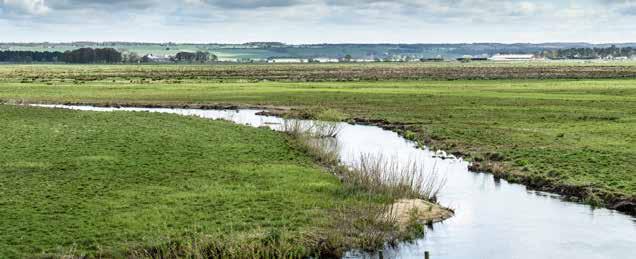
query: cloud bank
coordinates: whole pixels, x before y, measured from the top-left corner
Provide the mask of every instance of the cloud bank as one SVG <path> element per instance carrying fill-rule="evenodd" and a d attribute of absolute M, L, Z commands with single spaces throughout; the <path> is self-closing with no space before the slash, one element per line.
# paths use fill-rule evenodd
<path fill-rule="evenodd" d="M 589 41 L 594 42 L 629 41 L 636 26 L 636 0 L 582 0 L 578 1 L 558 0 L 392 0 L 197 0 L 0 0 L 0 33 L 6 36 L 4 40 L 36 41 L 48 36 L 51 40 L 140 40 L 157 41 L 236 42 L 256 40 L 274 40 L 294 42 L 460 42 L 491 41 L 522 42 L 557 41 Z"/>

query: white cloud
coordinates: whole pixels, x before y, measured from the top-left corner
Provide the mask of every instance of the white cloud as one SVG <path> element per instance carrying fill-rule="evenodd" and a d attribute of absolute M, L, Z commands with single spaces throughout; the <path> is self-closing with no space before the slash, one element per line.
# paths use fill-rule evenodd
<path fill-rule="evenodd" d="M 154 40 L 179 41 L 183 37 L 197 41 L 257 41 L 263 39 L 302 42 L 362 42 L 366 41 L 383 42 L 505 41 L 593 41 L 598 31 L 617 39 L 629 36 L 625 31 L 636 30 L 636 0 L 583 0 L 579 1 L 563 0 L 0 0 L 0 19 L 4 40 L 34 37 L 43 33 L 43 28 L 58 32 L 49 40 L 53 41 L 60 37 L 71 37 L 77 40 L 97 39 L 106 40 L 126 40 L 148 35 Z M 69 33 L 59 33 L 73 27 Z"/>

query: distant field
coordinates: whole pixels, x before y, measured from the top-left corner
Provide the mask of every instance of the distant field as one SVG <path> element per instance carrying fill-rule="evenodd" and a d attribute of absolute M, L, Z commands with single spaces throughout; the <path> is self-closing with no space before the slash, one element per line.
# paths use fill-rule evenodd
<path fill-rule="evenodd" d="M 537 187 L 582 197 L 591 203 L 615 202 L 636 197 L 636 172 L 633 167 L 636 162 L 636 78 L 636 65 L 621 65 L 560 64 L 547 66 L 494 64 L 415 64 L 366 64 L 207 66 L 0 66 L 0 100 L 21 102 L 162 105 L 205 104 L 230 104 L 287 106 L 310 112 L 320 107 L 332 107 L 348 114 L 353 118 L 383 120 L 390 125 L 401 125 L 416 133 L 419 139 L 437 147 L 452 151 L 460 151 L 472 159 L 496 162 L 505 171 L 504 176 Z M 536 80 L 531 78 L 552 78 L 629 77 L 625 79 L 556 79 Z M 480 74 L 485 78 L 514 78 L 503 80 L 421 80 L 426 79 L 476 79 Z M 339 81 L 361 81 L 359 82 L 303 82 L 308 81 Z"/>
<path fill-rule="evenodd" d="M 0 78 L 28 80 L 76 80 L 80 81 L 103 80 L 133 80 L 140 79 L 163 80 L 224 80 L 239 81 L 243 80 L 258 81 L 262 80 L 279 81 L 373 81 L 396 80 L 443 80 L 514 79 L 583 79 L 606 78 L 636 78 L 636 62 L 581 62 L 565 61 L 549 62 L 538 61 L 534 62 L 475 62 L 469 63 L 445 62 L 375 63 L 296 64 L 234 64 L 212 65 L 47 65 L 20 65 L 0 66 Z"/>

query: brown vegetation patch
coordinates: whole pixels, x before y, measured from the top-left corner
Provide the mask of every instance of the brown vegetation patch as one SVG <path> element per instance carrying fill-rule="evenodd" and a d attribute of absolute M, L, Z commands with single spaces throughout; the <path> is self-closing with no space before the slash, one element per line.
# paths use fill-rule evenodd
<path fill-rule="evenodd" d="M 442 207 L 436 204 L 419 199 L 401 199 L 394 203 L 387 217 L 396 219 L 401 228 L 405 228 L 412 224 L 413 224 L 413 219 L 419 223 L 427 224 L 440 222 L 453 216 L 453 211 Z"/>

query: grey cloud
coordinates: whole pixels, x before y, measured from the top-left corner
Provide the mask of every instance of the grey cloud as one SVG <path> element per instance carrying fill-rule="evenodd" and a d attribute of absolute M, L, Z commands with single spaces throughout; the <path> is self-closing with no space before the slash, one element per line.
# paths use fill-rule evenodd
<path fill-rule="evenodd" d="M 163 1 L 161 0 L 112 0 L 108 1 L 100 0 L 0 0 L 0 18 L 23 19 L 37 19 L 36 16 L 55 16 L 58 14 L 68 15 L 70 11 L 78 11 L 87 10 L 99 12 L 110 13 L 117 11 L 125 11 L 145 9 L 160 5 Z M 76 13 L 73 15 L 82 15 L 82 13 Z"/>
<path fill-rule="evenodd" d="M 566 0 L 544 1 L 520 0 L 0 0 L 0 19 L 13 20 L 25 20 L 34 23 L 66 23 L 80 21 L 84 19 L 96 22 L 117 19 L 122 21 L 141 14 L 157 17 L 153 22 L 162 22 L 173 25 L 220 23 L 228 21 L 247 23 L 257 23 L 264 20 L 274 20 L 282 22 L 303 23 L 308 20 L 319 21 L 323 24 L 348 25 L 364 24 L 371 25 L 380 23 L 437 24 L 453 23 L 460 24 L 478 23 L 483 24 L 495 24 L 549 20 L 543 18 L 560 19 L 554 10 L 547 7 L 551 2 L 566 2 Z M 592 9 L 604 6 L 613 13 L 624 16 L 636 15 L 636 0 L 593 0 L 595 5 L 588 5 L 584 8 Z"/>
<path fill-rule="evenodd" d="M 304 3 L 306 1 L 298 0 L 236 0 L 232 1 L 224 0 L 208 0 L 204 1 L 211 5 L 222 8 L 233 9 L 248 9 L 268 7 L 285 7 L 292 6 Z"/>
<path fill-rule="evenodd" d="M 51 9 L 56 10 L 81 9 L 125 9 L 146 9 L 152 7 L 161 5 L 165 1 L 157 0 L 110 0 L 106 1 L 102 0 L 51 0 L 46 3 Z"/>
<path fill-rule="evenodd" d="M 46 13 L 50 10 L 46 5 L 44 0 L 0 0 L 0 14 L 7 16 L 19 17 L 20 15 L 24 15 L 29 16 L 42 14 Z"/>
<path fill-rule="evenodd" d="M 628 16 L 636 16 L 636 0 L 598 0 L 603 4 L 604 4 L 608 6 L 612 12 Z"/>

